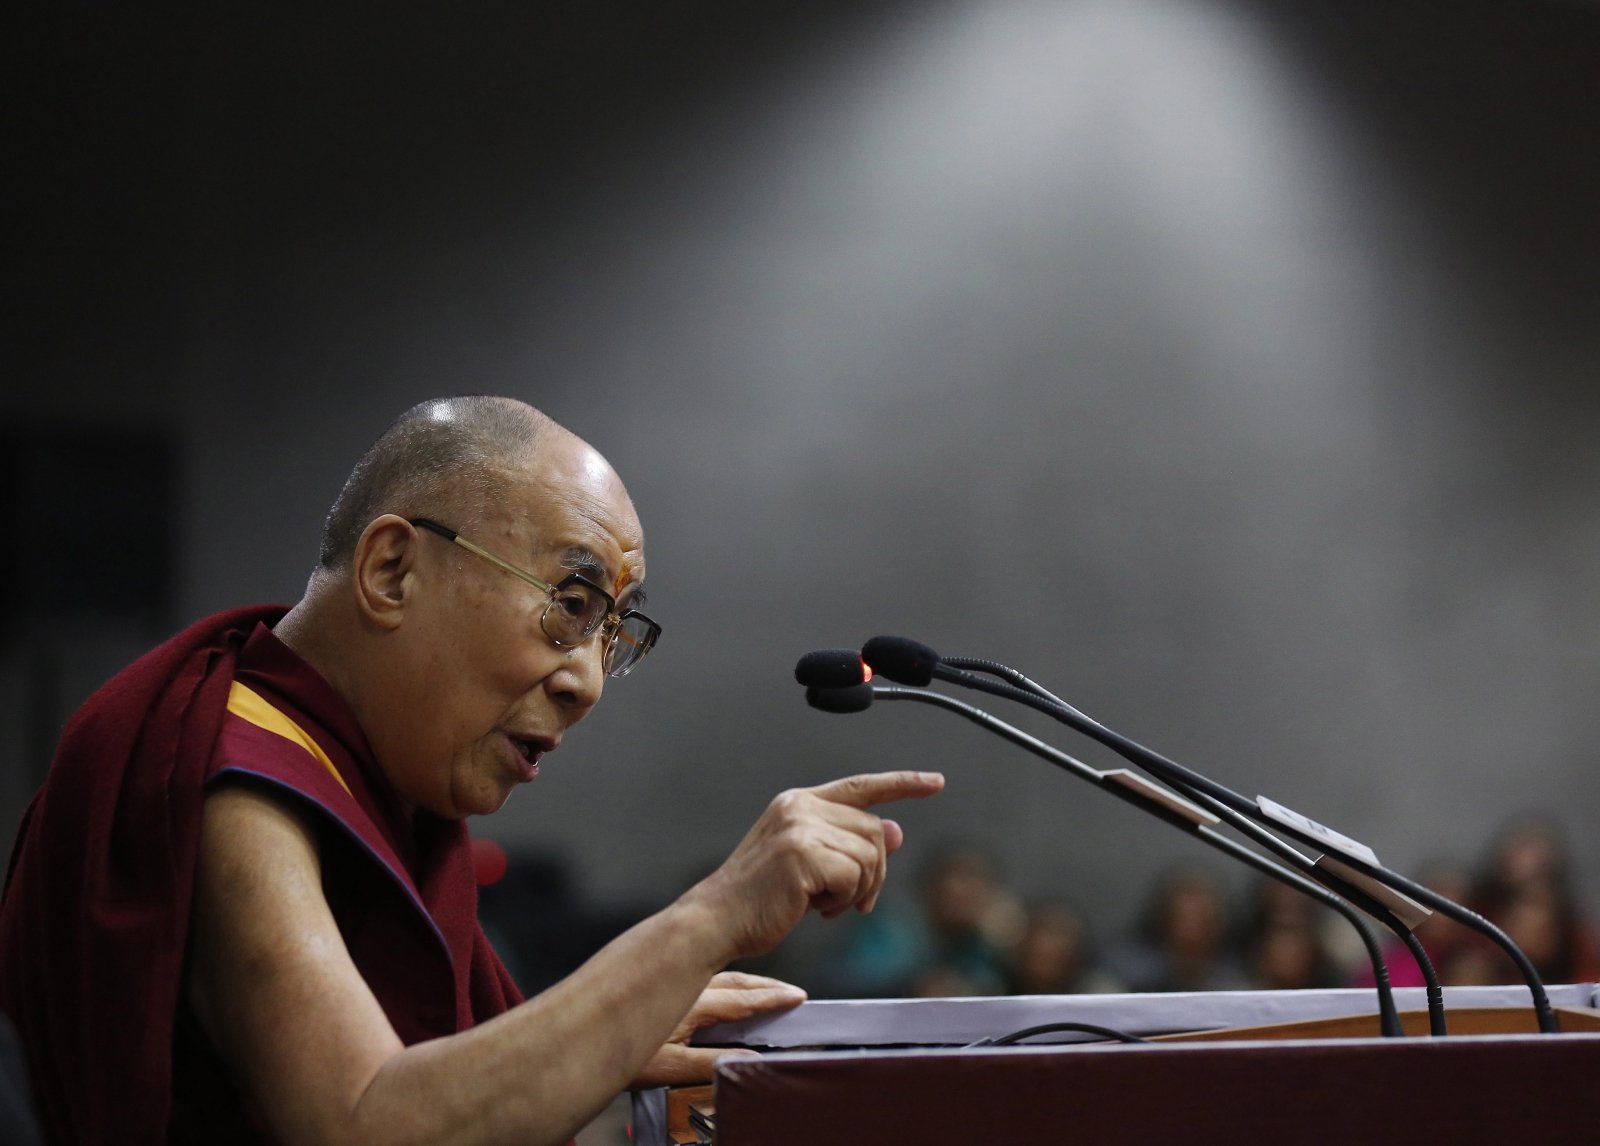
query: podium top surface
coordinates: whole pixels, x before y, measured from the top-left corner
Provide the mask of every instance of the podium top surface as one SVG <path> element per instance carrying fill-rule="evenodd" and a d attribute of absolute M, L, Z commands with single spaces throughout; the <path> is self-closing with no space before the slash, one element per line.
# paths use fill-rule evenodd
<path fill-rule="evenodd" d="M 1516 1035 L 1389 1039 L 1315 1037 L 1296 1043 L 1250 1041 L 1248 1031 L 1224 1042 L 1102 1047 L 1059 1045 L 1096 1037 L 1065 1032 L 1030 1041 L 1026 1047 L 954 1049 L 1049 1022 L 1087 1022 L 1147 1037 L 1178 1030 L 1227 1030 L 1370 1015 L 1377 1005 L 1371 989 L 1336 990 L 1049 996 L 809 1002 L 781 1015 L 706 1028 L 696 1042 L 780 1051 L 757 1059 L 727 1059 L 718 1068 L 716 1110 L 718 1146 L 878 1145 L 888 1140 L 926 1146 L 966 1146 L 973 1141 L 1060 1141 L 1067 1127 L 1084 1140 L 1112 1142 L 1183 1141 L 1193 1146 L 1235 1146 L 1240 1140 L 1409 1146 L 1417 1140 L 1417 1121 L 1392 1115 L 1424 1093 L 1431 1141 L 1587 1141 L 1600 1121 L 1592 1107 L 1590 1081 L 1600 1073 L 1600 1034 Z M 638 1146 L 667 1146 L 687 1139 L 671 1132 L 666 1090 L 636 1092 L 633 1123 Z M 1446 988 L 1445 1009 L 1529 1011 L 1526 987 Z M 1598 1011 L 1594 983 L 1547 987 L 1553 1007 Z M 1425 1010 L 1425 991 L 1395 990 L 1401 1012 Z"/>
<path fill-rule="evenodd" d="M 813 1000 L 781 1014 L 705 1028 L 694 1040 L 701 1045 L 763 1048 L 961 1046 L 1050 1022 L 1090 1023 L 1139 1036 L 1272 1025 L 1367 1014 L 1377 1009 L 1374 992 L 1368 988 L 1300 991 L 1269 991 L 871 1000 Z M 1445 988 L 1446 1013 L 1452 1008 L 1526 1008 L 1531 999 L 1523 986 Z M 1593 983 L 1547 987 L 1552 1006 L 1595 1009 L 1599 992 Z M 1426 1010 L 1426 995 L 1422 988 L 1402 988 L 1393 992 L 1400 1011 Z M 1086 1041 L 1097 1037 L 1068 1032 L 1034 1041 Z"/>

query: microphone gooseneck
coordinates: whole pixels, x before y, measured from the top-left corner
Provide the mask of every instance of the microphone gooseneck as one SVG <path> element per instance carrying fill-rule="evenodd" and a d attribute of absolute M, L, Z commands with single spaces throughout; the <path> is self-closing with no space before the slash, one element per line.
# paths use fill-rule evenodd
<path fill-rule="evenodd" d="M 1259 804 L 1109 729 L 1068 704 L 1044 692 L 1021 674 L 992 662 L 966 658 L 950 658 L 934 665 L 931 676 L 1024 703 L 1096 740 L 1170 784 L 1212 806 L 1224 806 L 1247 818 L 1264 819 Z M 1524 952 L 1500 928 L 1477 913 L 1393 871 L 1357 856 L 1342 853 L 1339 858 L 1362 874 L 1395 891 L 1399 891 L 1490 939 L 1514 961 L 1528 986 L 1540 1032 L 1555 1033 L 1559 1030 L 1540 976 Z M 1271 824 L 1314 848 L 1326 847 L 1325 840 L 1277 820 L 1270 820 Z M 958 666 L 964 665 L 1026 683 L 1026 687 L 987 680 Z M 1312 874 L 1347 895 L 1353 888 L 1344 881 L 1320 871 Z M 1406 928 L 1397 931 L 1415 957 L 1421 946 Z M 1429 980 L 1430 1012 L 1436 995 L 1443 999 L 1433 975 Z M 1434 970 L 1424 954 L 1417 960 L 1426 977 Z M 1251 825 L 1251 835 L 1260 830 Z"/>
<path fill-rule="evenodd" d="M 1379 1002 L 1380 1025 L 1384 1036 L 1399 1037 L 1404 1033 L 1395 1006 L 1389 976 L 1373 931 L 1349 904 L 1314 882 L 1214 831 L 1206 824 L 1162 802 L 1156 790 L 1126 786 L 1048 744 L 974 706 L 938 692 L 902 686 L 864 685 L 842 690 L 808 690 L 806 699 L 816 707 L 823 707 L 817 694 L 833 691 L 854 693 L 862 689 L 876 699 L 917 701 L 946 709 L 970 720 L 1072 774 L 1165 821 L 1273 879 L 1284 882 L 1340 914 L 1356 929 L 1372 963 Z M 840 707 L 829 711 L 859 711 L 868 705 L 856 699 L 849 702 L 860 707 Z M 1381 915 L 1387 912 L 1373 900 L 1362 908 Z"/>
<path fill-rule="evenodd" d="M 1382 911 L 1368 911 L 1402 941 L 1418 966 L 1424 980 L 1431 1034 L 1442 1037 L 1447 1034 L 1442 987 L 1429 953 L 1411 928 L 1386 908 Z M 1090 720 L 1065 701 L 1019 671 L 994 660 L 982 658 L 949 657 L 941 659 L 942 664 L 952 669 L 986 673 L 1001 678 L 1015 687 L 1077 715 L 1084 721 Z M 1326 871 L 1311 870 L 1313 874 L 1336 892 L 1362 905 L 1367 897 L 1357 889 L 1358 895 L 1351 896 L 1351 884 Z M 1188 794 L 1206 804 L 1220 815 L 1225 815 L 1215 800 L 1188 789 Z M 1252 822 L 1239 829 L 1253 835 L 1260 831 Z M 1230 822 L 1239 825 L 1230 813 Z"/>

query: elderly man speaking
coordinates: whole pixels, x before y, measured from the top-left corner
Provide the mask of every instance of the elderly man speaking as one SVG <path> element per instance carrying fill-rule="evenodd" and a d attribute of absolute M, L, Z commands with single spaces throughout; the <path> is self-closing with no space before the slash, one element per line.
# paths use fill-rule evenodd
<path fill-rule="evenodd" d="M 494 812 L 599 701 L 606 680 L 634 669 L 661 632 L 643 612 L 643 531 L 620 479 L 597 451 L 532 408 L 507 398 L 430 400 L 403 414 L 362 457 L 329 514 L 318 564 L 296 606 L 236 610 L 197 623 L 118 674 L 74 716 L 19 837 L 0 910 L 0 1007 L 20 1029 L 47 1131 L 54 1142 L 538 1143 L 563 1141 L 630 1083 L 705 1077 L 711 1054 L 685 1045 L 697 1025 L 795 1004 L 801 993 L 773 980 L 718 973 L 732 959 L 769 950 L 809 911 L 871 910 L 902 831 L 869 807 L 940 790 L 940 775 L 908 772 L 861 775 L 778 795 L 722 866 L 678 900 L 612 942 L 566 980 L 525 1003 L 479 930 L 464 816 Z"/>

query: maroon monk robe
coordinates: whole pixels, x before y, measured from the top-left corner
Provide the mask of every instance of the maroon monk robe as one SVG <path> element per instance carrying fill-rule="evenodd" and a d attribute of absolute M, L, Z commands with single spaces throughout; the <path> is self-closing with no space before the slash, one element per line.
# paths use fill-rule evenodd
<path fill-rule="evenodd" d="M 198 623 L 134 663 L 96 693 L 70 721 L 48 778 L 25 816 L 0 905 L 0 1008 L 14 1017 L 30 1060 L 42 1118 L 53 1140 L 80 1143 L 160 1142 L 167 1138 L 174 1088 L 192 1097 L 196 1080 L 173 1077 L 173 1042 L 183 1007 L 182 972 L 203 797 L 207 781 L 270 784 L 316 819 L 326 858 L 333 857 L 330 899 L 362 968 L 405 1042 L 461 1029 L 512 1006 L 519 997 L 478 929 L 464 826 L 423 815 L 411 837 L 347 709 L 324 682 L 259 625 L 282 617 L 280 607 L 259 607 L 222 614 Z M 226 711 L 236 672 L 292 717 L 352 773 L 341 784 L 317 761 L 315 772 L 284 757 L 267 767 L 265 747 L 236 768 L 213 750 L 246 735 Z M 206 1062 L 191 1024 L 183 1023 L 183 1063 Z M 180 1120 L 193 1132 L 199 1107 L 185 1107 Z"/>

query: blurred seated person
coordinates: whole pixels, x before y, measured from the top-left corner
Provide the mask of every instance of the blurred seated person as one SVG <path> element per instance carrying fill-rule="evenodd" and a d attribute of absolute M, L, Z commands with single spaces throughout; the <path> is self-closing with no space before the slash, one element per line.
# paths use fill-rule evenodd
<path fill-rule="evenodd" d="M 1600 937 L 1581 907 L 1573 885 L 1568 847 L 1558 825 L 1548 816 L 1532 813 L 1510 820 L 1493 839 L 1467 901 L 1471 907 L 1500 928 L 1522 950 L 1545 983 L 1600 982 Z M 1508 954 L 1482 936 L 1470 932 L 1446 969 L 1447 981 L 1457 984 L 1520 983 L 1524 978 Z"/>
<path fill-rule="evenodd" d="M 1011 954 L 1007 984 L 1008 993 L 1016 995 L 1041 995 L 1115 992 L 1122 989 L 1121 984 L 1097 967 L 1086 926 L 1077 912 L 1062 902 L 1044 902 L 1035 905 L 1028 911 L 1023 931 Z"/>
<path fill-rule="evenodd" d="M 994 995 L 1006 993 L 1006 955 L 1022 928 L 1022 911 L 1016 899 L 1001 883 L 993 859 L 975 843 L 964 842 L 943 846 L 923 866 L 918 901 L 909 908 L 889 908 L 857 921 L 845 939 L 843 950 L 829 962 L 818 990 L 837 997 L 952 997 Z"/>
<path fill-rule="evenodd" d="M 1113 948 L 1106 959 L 1109 973 L 1135 992 L 1178 992 L 1240 989 L 1248 985 L 1241 962 L 1231 942 L 1228 906 L 1221 881 L 1207 868 L 1182 866 L 1164 872 L 1152 890 L 1134 935 Z"/>
<path fill-rule="evenodd" d="M 1323 927 L 1333 913 L 1296 889 L 1277 880 L 1262 878 L 1254 884 L 1249 897 L 1250 908 L 1242 940 L 1247 976 L 1253 988 L 1268 990 L 1317 989 L 1341 986 L 1344 979 Z M 1341 927 L 1346 921 L 1334 917 Z"/>

